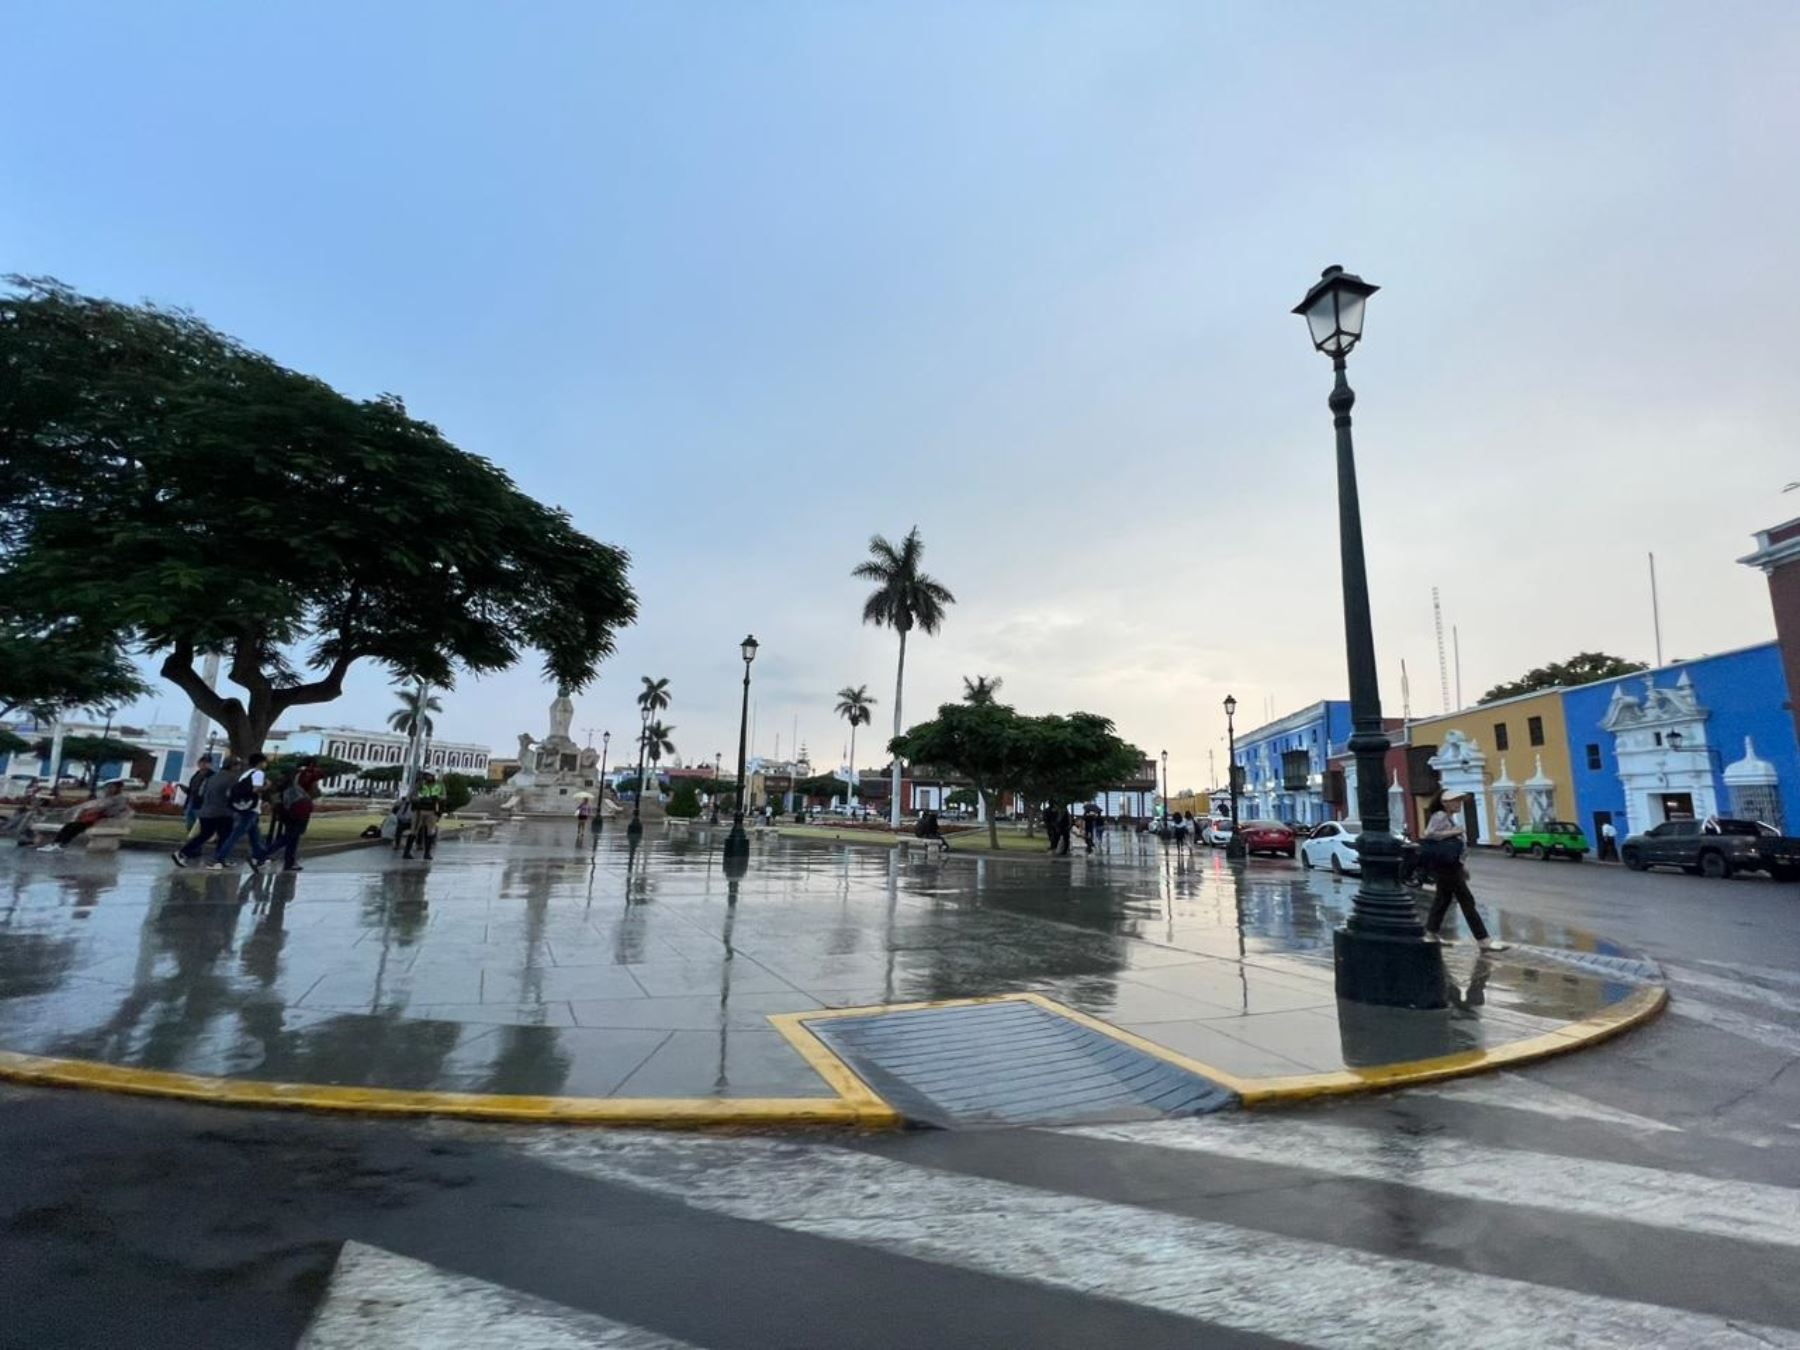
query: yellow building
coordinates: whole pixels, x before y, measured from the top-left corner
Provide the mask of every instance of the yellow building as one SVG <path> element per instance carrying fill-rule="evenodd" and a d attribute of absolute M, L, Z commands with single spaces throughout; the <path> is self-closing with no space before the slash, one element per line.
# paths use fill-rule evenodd
<path fill-rule="evenodd" d="M 1429 763 L 1443 789 L 1465 793 L 1465 823 L 1471 843 L 1495 844 L 1529 821 L 1570 817 L 1575 809 L 1575 783 L 1570 756 L 1561 688 L 1504 699 L 1435 718 L 1416 719 L 1408 727 L 1414 758 Z M 1412 826 L 1415 838 L 1424 826 L 1425 785 L 1414 778 Z"/>
<path fill-rule="evenodd" d="M 1176 793 L 1169 804 L 1170 811 L 1190 815 L 1206 816 L 1210 814 L 1210 795 L 1205 792 L 1190 792 Z"/>

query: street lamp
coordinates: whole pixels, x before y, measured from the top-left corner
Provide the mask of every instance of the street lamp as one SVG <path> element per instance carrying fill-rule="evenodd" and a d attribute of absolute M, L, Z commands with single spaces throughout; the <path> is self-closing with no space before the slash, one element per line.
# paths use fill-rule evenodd
<path fill-rule="evenodd" d="M 647 750 L 650 713 L 649 704 L 645 703 L 641 711 L 641 725 L 639 738 L 640 754 L 634 798 L 633 816 L 627 831 L 628 840 L 634 843 L 640 839 L 643 833 L 641 818 L 641 804 L 643 795 L 645 758 Z"/>
<path fill-rule="evenodd" d="M 1228 768 L 1230 809 L 1231 817 L 1229 834 L 1226 847 L 1227 859 L 1247 859 L 1247 845 L 1242 836 L 1239 826 L 1238 777 L 1235 750 L 1235 731 L 1234 720 L 1237 701 L 1234 696 L 1227 695 L 1223 704 L 1228 723 Z"/>
<path fill-rule="evenodd" d="M 758 644 L 754 636 L 746 636 L 741 645 L 741 653 L 744 664 L 744 672 L 738 760 L 738 780 L 734 803 L 734 817 L 732 827 L 724 842 L 723 857 L 727 864 L 735 863 L 738 867 L 747 867 L 749 843 L 743 826 L 747 772 L 746 755 L 751 665 L 756 655 Z"/>
<path fill-rule="evenodd" d="M 1168 771 L 1168 753 L 1166 749 L 1160 752 L 1162 780 L 1162 792 L 1164 808 L 1164 827 L 1166 832 L 1172 819 Z"/>
<path fill-rule="evenodd" d="M 1415 903 L 1400 884 L 1401 845 L 1390 831 L 1385 763 L 1390 742 L 1383 728 L 1351 428 L 1355 397 L 1346 379 L 1346 357 L 1361 339 L 1366 301 L 1378 288 L 1334 265 L 1327 268 L 1293 312 L 1305 317 L 1313 346 L 1331 359 L 1336 379 L 1328 401 L 1336 431 L 1341 567 L 1353 733 L 1347 742 L 1356 762 L 1361 878 L 1349 920 L 1333 937 L 1337 996 L 1358 1003 L 1418 1009 L 1446 1007 L 1442 949 L 1426 942 Z"/>
<path fill-rule="evenodd" d="M 602 755 L 596 782 L 597 799 L 596 803 L 592 846 L 597 848 L 599 834 L 604 825 L 605 789 L 605 780 L 607 757 L 610 744 L 610 730 L 603 732 L 602 741 Z"/>

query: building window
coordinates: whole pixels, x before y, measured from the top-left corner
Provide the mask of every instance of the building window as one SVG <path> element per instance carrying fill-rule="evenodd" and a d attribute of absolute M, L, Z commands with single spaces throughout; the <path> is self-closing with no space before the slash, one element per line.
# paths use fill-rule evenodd
<path fill-rule="evenodd" d="M 1494 742 L 1497 752 L 1504 752 L 1509 749 L 1508 727 L 1503 723 L 1495 723 L 1494 728 Z"/>
<path fill-rule="evenodd" d="M 1586 753 L 1587 769 L 1597 771 L 1603 768 L 1602 754 L 1599 744 L 1590 743 L 1586 747 Z"/>
<path fill-rule="evenodd" d="M 1305 750 L 1282 752 L 1282 774 L 1283 788 L 1287 791 L 1303 791 L 1307 788 L 1311 765 L 1310 754 Z"/>
<path fill-rule="evenodd" d="M 1537 716 L 1528 717 L 1527 725 L 1529 744 L 1534 747 L 1541 747 L 1544 743 L 1544 732 L 1542 718 Z"/>

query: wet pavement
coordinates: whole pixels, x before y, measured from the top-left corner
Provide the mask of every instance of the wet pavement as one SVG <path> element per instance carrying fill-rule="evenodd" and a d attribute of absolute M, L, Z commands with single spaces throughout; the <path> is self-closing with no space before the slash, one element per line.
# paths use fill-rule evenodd
<path fill-rule="evenodd" d="M 0 858 L 0 1051 L 226 1078 L 453 1092 L 632 1098 L 832 1098 L 833 1090 L 769 1021 L 770 1014 L 1032 992 L 1240 1079 L 1279 1079 L 1499 1047 L 1542 1036 L 1616 1006 L 1661 976 L 1631 950 L 1553 920 L 1484 905 L 1491 929 L 1517 946 L 1489 959 L 1464 942 L 1445 949 L 1455 1006 L 1441 1014 L 1342 1015 L 1331 986 L 1330 934 L 1347 913 L 1355 883 L 1261 861 L 1238 873 L 1208 851 L 1179 854 L 1126 842 L 1118 853 L 1068 860 L 928 857 L 822 843 L 767 840 L 741 882 L 720 873 L 716 838 L 704 829 L 628 851 L 618 830 L 590 850 L 564 825 L 522 824 L 445 844 L 434 864 L 404 863 L 380 848 L 316 859 L 298 876 L 176 872 L 162 856 L 13 853 Z"/>

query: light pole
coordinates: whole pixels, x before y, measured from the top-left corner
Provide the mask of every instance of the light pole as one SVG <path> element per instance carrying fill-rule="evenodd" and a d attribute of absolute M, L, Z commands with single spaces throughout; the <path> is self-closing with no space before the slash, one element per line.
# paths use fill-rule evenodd
<path fill-rule="evenodd" d="M 723 858 L 728 865 L 747 867 L 749 851 L 749 842 L 743 826 L 746 788 L 746 775 L 747 735 L 751 665 L 756 655 L 758 644 L 753 635 L 745 638 L 741 644 L 741 653 L 744 664 L 743 688 L 738 761 L 738 781 L 734 801 L 734 822 L 723 844 Z"/>
<path fill-rule="evenodd" d="M 628 840 L 634 842 L 642 838 L 643 828 L 641 821 L 641 805 L 644 783 L 644 765 L 647 748 L 650 711 L 648 703 L 642 709 L 640 734 L 639 738 L 640 752 L 634 801 L 633 815 L 627 831 Z"/>
<path fill-rule="evenodd" d="M 1172 816 L 1170 801 L 1170 796 L 1168 770 L 1168 753 L 1166 749 L 1160 752 L 1164 814 L 1163 818 L 1165 831 L 1168 829 Z"/>
<path fill-rule="evenodd" d="M 593 845 L 597 848 L 599 834 L 604 824 L 605 790 L 605 780 L 607 757 L 610 744 L 610 730 L 603 732 L 602 741 L 602 753 L 599 771 L 596 780 L 596 788 L 597 798 L 595 810 Z"/>
<path fill-rule="evenodd" d="M 1228 769 L 1230 812 L 1230 832 L 1226 848 L 1227 859 L 1247 859 L 1247 846 L 1242 837 L 1239 827 L 1238 777 L 1235 750 L 1235 729 L 1234 720 L 1237 701 L 1234 696 L 1227 695 L 1223 704 L 1228 723 Z"/>
<path fill-rule="evenodd" d="M 1355 396 L 1346 379 L 1346 358 L 1361 338 L 1366 301 L 1378 288 L 1334 265 L 1327 268 L 1293 312 L 1305 316 L 1314 348 L 1332 359 L 1335 383 L 1328 401 L 1336 432 L 1340 541 L 1348 672 L 1353 731 L 1348 744 L 1356 762 L 1361 878 L 1349 920 L 1333 935 L 1336 988 L 1339 998 L 1372 1005 L 1422 1009 L 1447 1007 L 1441 948 L 1427 942 L 1414 901 L 1400 883 L 1402 848 L 1390 831 L 1385 763 L 1390 740 L 1383 730 L 1351 427 Z"/>

